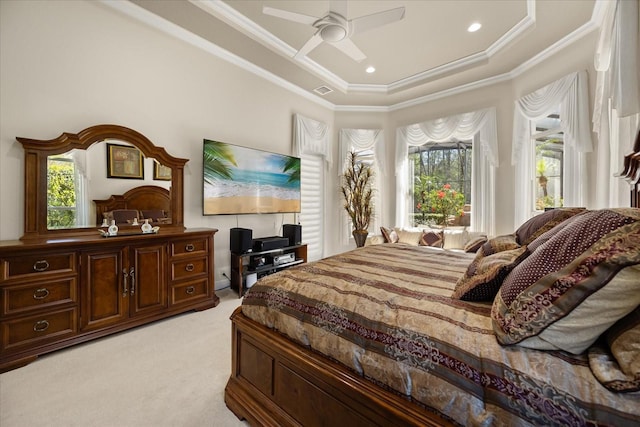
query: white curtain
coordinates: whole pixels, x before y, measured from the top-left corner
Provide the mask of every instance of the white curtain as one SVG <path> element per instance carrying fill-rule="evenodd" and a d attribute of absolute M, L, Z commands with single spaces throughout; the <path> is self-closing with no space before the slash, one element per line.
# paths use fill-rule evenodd
<path fill-rule="evenodd" d="M 396 210 L 396 223 L 402 226 L 408 226 L 410 209 L 409 202 L 412 198 L 409 180 L 410 174 L 408 158 L 408 152 L 409 146 L 419 146 L 431 142 L 444 142 L 449 141 L 453 138 L 464 140 L 472 139 L 474 146 L 474 159 L 472 167 L 472 192 L 471 197 L 473 213 L 471 220 L 471 230 L 483 231 L 493 236 L 495 230 L 494 199 L 495 185 L 494 178 L 496 169 L 498 165 L 498 153 L 496 115 L 495 107 L 472 112 L 441 118 L 398 128 L 396 132 L 396 185 L 397 189 Z"/>
<path fill-rule="evenodd" d="M 374 215 L 370 228 L 377 230 L 382 223 L 382 213 L 381 204 L 384 199 L 383 194 L 383 178 L 386 174 L 385 161 L 386 152 L 385 147 L 384 134 L 381 129 L 340 129 L 340 154 L 341 174 L 343 174 L 347 165 L 349 151 L 355 151 L 372 150 L 374 154 L 374 194 L 373 198 L 374 210 Z M 341 222 L 342 236 L 342 243 L 345 245 L 349 244 L 350 235 L 349 217 L 342 208 Z"/>
<path fill-rule="evenodd" d="M 327 124 L 303 116 L 295 113 L 294 118 L 294 146 L 293 148 L 295 156 L 300 156 L 304 154 L 313 154 L 323 156 L 328 168 L 332 163 L 332 152 L 329 140 L 329 128 Z"/>
<path fill-rule="evenodd" d="M 617 1 L 605 2 L 605 18 L 601 28 L 594 63 L 597 74 L 597 80 L 593 114 L 593 131 L 598 134 L 596 189 L 596 202 L 596 208 L 629 206 L 629 188 L 624 181 L 614 175 L 622 170 L 622 158 L 631 151 L 640 121 L 640 46 L 639 1 Z"/>
<path fill-rule="evenodd" d="M 564 133 L 564 170 L 563 174 L 565 206 L 585 206 L 587 192 L 586 161 L 585 153 L 593 151 L 589 121 L 587 77 L 586 71 L 580 71 L 566 76 L 515 101 L 513 133 L 512 163 L 515 167 L 515 206 L 514 219 L 516 227 L 528 220 L 534 213 L 533 180 L 535 173 L 531 136 L 532 134 L 531 123 L 545 117 L 560 105 L 560 126 Z"/>

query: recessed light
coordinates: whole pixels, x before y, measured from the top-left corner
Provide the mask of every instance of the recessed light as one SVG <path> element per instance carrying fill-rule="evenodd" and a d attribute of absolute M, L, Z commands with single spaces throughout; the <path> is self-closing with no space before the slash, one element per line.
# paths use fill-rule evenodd
<path fill-rule="evenodd" d="M 482 26 L 480 23 L 476 22 L 470 25 L 467 30 L 469 32 L 475 32 L 479 30 Z"/>
<path fill-rule="evenodd" d="M 366 72 L 369 73 L 374 73 L 376 69 L 374 68 L 376 67 L 370 66 L 366 68 Z"/>

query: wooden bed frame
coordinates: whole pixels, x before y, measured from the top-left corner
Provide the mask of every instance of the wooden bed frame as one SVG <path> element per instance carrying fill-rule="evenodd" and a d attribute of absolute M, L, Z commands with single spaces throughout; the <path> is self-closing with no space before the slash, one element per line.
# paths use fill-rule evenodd
<path fill-rule="evenodd" d="M 376 425 L 393 426 L 454 426 L 437 414 L 401 396 L 380 387 L 331 360 L 294 343 L 278 333 L 245 317 L 239 308 L 232 314 L 232 373 L 225 390 L 225 403 L 232 412 L 253 426 L 372 426 Z"/>
<path fill-rule="evenodd" d="M 171 202 L 170 191 L 162 187 L 149 185 L 134 188 L 121 195 L 111 195 L 107 200 L 94 200 L 96 207 L 96 223 L 99 227 L 103 220 L 103 213 L 118 209 L 155 210 L 164 210 L 170 217 Z"/>

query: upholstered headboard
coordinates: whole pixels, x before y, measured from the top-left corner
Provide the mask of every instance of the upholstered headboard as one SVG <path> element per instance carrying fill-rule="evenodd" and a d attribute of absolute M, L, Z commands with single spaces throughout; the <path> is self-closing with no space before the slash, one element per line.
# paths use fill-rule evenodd
<path fill-rule="evenodd" d="M 105 212 L 110 212 L 116 210 L 136 210 L 140 212 L 145 211 L 163 211 L 166 217 L 171 217 L 170 208 L 170 191 L 161 187 L 148 185 L 134 188 L 121 195 L 111 195 L 107 200 L 94 200 L 96 207 L 96 222 L 98 226 L 102 223 Z"/>

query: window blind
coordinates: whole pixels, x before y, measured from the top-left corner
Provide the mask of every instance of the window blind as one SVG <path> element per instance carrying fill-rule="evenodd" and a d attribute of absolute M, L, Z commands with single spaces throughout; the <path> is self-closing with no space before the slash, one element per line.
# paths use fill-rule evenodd
<path fill-rule="evenodd" d="M 301 204 L 300 223 L 302 227 L 302 241 L 307 244 L 307 253 L 308 261 L 314 261 L 322 258 L 324 253 L 323 249 L 324 195 L 324 159 L 322 156 L 307 154 L 301 155 Z"/>

